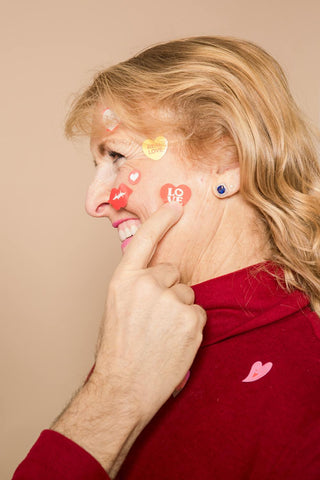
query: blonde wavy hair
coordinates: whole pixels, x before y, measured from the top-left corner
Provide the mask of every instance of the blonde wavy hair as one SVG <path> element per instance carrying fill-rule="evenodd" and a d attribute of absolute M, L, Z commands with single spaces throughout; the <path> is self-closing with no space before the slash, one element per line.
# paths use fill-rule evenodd
<path fill-rule="evenodd" d="M 191 156 L 200 158 L 200 153 L 208 151 L 215 142 L 228 138 L 235 147 L 241 170 L 241 192 L 245 199 L 256 208 L 266 229 L 270 246 L 270 260 L 283 269 L 286 288 L 302 290 L 309 296 L 313 310 L 320 314 L 320 183 L 319 134 L 298 108 L 289 90 L 286 78 L 279 64 L 265 51 L 252 42 L 226 37 L 194 37 L 156 45 L 127 60 L 98 73 L 90 86 L 76 96 L 67 117 L 65 131 L 68 138 L 81 134 L 89 135 L 92 130 L 92 119 L 95 108 L 106 100 L 116 107 L 116 113 L 127 127 L 147 135 L 170 131 L 182 136 L 185 149 Z"/>

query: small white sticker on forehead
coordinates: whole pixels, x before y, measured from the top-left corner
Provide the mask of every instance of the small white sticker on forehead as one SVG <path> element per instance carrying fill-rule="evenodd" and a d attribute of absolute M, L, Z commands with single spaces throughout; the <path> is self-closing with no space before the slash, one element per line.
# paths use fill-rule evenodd
<path fill-rule="evenodd" d="M 104 110 L 103 115 L 103 122 L 106 128 L 106 130 L 111 132 L 115 130 L 118 126 L 120 122 L 116 115 L 115 114 L 111 109 L 108 108 Z"/>

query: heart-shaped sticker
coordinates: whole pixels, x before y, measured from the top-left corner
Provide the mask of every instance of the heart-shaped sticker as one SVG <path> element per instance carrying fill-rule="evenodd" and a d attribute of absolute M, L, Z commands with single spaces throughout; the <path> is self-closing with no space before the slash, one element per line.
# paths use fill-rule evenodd
<path fill-rule="evenodd" d="M 168 141 L 165 137 L 161 136 L 159 136 L 154 140 L 150 139 L 146 139 L 143 143 L 142 145 L 142 149 L 145 155 L 149 158 L 153 160 L 160 160 L 165 154 L 167 150 L 168 146 Z"/>
<path fill-rule="evenodd" d="M 124 184 L 120 184 L 119 188 L 118 189 L 114 188 L 112 189 L 110 195 L 109 200 L 108 202 L 117 210 L 126 206 L 128 202 L 128 199 L 132 192 L 132 191 L 128 186 Z"/>
<path fill-rule="evenodd" d="M 261 378 L 267 374 L 271 369 L 273 365 L 273 363 L 272 362 L 268 362 L 263 365 L 261 361 L 258 361 L 253 364 L 247 377 L 241 381 L 244 382 L 252 382 L 257 380 Z"/>
<path fill-rule="evenodd" d="M 180 185 L 176 187 L 172 184 L 166 184 L 162 186 L 160 191 L 160 195 L 164 203 L 173 202 L 177 202 L 181 204 L 182 205 L 186 205 L 186 204 L 189 200 L 191 196 L 191 189 L 186 185 Z"/>
<path fill-rule="evenodd" d="M 140 180 L 141 174 L 139 170 L 133 170 L 129 175 L 128 179 L 130 183 L 134 185 L 138 183 Z"/>
<path fill-rule="evenodd" d="M 119 125 L 119 121 L 115 114 L 111 109 L 108 108 L 104 110 L 103 115 L 103 122 L 106 128 L 106 130 L 111 132 L 115 130 L 118 126 Z"/>

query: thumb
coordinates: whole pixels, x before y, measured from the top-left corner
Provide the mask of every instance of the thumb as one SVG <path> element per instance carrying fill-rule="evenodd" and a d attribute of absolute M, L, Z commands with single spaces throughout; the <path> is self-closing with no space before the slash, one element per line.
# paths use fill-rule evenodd
<path fill-rule="evenodd" d="M 176 224 L 181 217 L 183 212 L 183 207 L 176 202 L 171 202 L 164 204 L 144 222 L 132 239 L 130 243 L 126 249 L 118 268 L 118 271 L 124 269 L 136 270 L 146 268 L 151 259 L 155 249 L 162 238 L 174 224 Z"/>

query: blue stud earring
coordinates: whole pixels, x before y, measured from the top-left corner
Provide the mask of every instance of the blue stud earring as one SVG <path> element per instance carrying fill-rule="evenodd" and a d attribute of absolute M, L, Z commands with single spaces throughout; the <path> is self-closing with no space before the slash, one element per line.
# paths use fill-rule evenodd
<path fill-rule="evenodd" d="M 219 196 L 223 196 L 224 195 L 228 192 L 227 188 L 225 184 L 221 184 L 216 187 L 216 190 Z"/>

